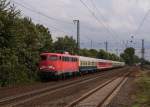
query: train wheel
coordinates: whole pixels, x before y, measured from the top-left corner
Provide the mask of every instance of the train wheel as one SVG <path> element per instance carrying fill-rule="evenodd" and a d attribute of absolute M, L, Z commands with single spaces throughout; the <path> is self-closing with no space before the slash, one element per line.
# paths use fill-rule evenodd
<path fill-rule="evenodd" d="M 73 72 L 72 75 L 73 78 L 75 78 L 75 72 Z"/>
<path fill-rule="evenodd" d="M 58 81 L 59 80 L 59 76 L 57 75 L 56 75 L 52 77 L 52 80 Z"/>
<path fill-rule="evenodd" d="M 78 76 L 82 76 L 81 72 L 78 72 L 77 74 Z"/>
<path fill-rule="evenodd" d="M 63 80 L 63 74 L 60 74 L 59 79 L 62 80 Z"/>
<path fill-rule="evenodd" d="M 69 79 L 72 78 L 73 74 L 74 73 L 70 72 L 69 71 L 68 76 Z"/>
<path fill-rule="evenodd" d="M 62 79 L 65 80 L 66 78 L 66 76 L 63 72 L 62 77 Z"/>

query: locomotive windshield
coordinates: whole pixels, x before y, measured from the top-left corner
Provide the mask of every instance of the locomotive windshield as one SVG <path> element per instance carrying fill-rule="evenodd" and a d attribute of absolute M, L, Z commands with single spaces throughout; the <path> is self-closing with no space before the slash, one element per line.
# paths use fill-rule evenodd
<path fill-rule="evenodd" d="M 50 55 L 48 59 L 52 61 L 54 61 L 58 60 L 58 56 L 54 55 L 51 55 L 51 57 Z"/>

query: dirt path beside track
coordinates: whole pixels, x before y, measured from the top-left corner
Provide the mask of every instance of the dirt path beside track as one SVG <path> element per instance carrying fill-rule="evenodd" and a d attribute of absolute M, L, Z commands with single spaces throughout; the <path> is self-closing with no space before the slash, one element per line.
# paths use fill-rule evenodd
<path fill-rule="evenodd" d="M 136 99 L 135 94 L 136 94 L 137 86 L 136 82 L 137 80 L 140 76 L 140 69 L 139 67 L 135 67 L 134 71 L 130 76 L 127 81 L 121 88 L 119 92 L 117 94 L 113 99 L 111 102 L 108 106 L 109 107 L 132 107 L 132 106 L 134 103 Z"/>

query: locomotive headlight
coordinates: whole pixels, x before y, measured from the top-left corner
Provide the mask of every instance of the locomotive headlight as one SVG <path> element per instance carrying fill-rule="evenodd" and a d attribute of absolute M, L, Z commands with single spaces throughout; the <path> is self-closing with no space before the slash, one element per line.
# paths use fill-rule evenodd
<path fill-rule="evenodd" d="M 46 67 L 45 66 L 41 66 L 40 69 L 45 69 Z"/>
<path fill-rule="evenodd" d="M 48 66 L 49 69 L 55 69 L 55 67 L 53 66 Z"/>

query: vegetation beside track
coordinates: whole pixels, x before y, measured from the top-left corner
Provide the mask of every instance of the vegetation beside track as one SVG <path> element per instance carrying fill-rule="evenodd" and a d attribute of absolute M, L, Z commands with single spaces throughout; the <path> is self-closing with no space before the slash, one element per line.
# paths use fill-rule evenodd
<path fill-rule="evenodd" d="M 48 28 L 43 25 L 34 23 L 31 18 L 25 17 L 22 16 L 20 10 L 17 10 L 15 6 L 10 4 L 8 0 L 0 0 L 0 87 L 19 84 L 32 83 L 39 80 L 37 73 L 38 69 L 39 55 L 42 52 L 62 52 L 67 51 L 72 54 L 77 54 L 76 41 L 73 37 L 69 36 L 62 37 L 58 37 L 56 41 L 53 41 L 52 36 Z M 132 48 L 128 48 L 123 54 L 122 52 L 121 58 L 113 53 L 110 53 L 105 51 L 101 49 L 100 50 L 92 49 L 80 49 L 79 52 L 81 56 L 93 57 L 96 58 L 112 60 L 117 61 L 124 59 L 127 64 L 128 62 L 131 66 L 135 61 L 131 61 L 131 60 L 138 59 L 134 54 L 134 50 Z M 59 35 L 57 36 L 61 36 L 63 35 Z"/>
<path fill-rule="evenodd" d="M 146 70 L 142 71 L 141 70 L 141 75 L 137 81 L 136 84 L 137 84 L 136 95 L 135 93 L 136 99 L 135 97 L 135 102 L 132 107 L 150 107 L 150 71 Z"/>
<path fill-rule="evenodd" d="M 39 80 L 37 74 L 38 68 L 37 66 L 40 59 L 39 56 L 40 53 L 45 51 L 50 52 L 60 52 L 67 51 L 72 54 L 77 54 L 76 44 L 76 40 L 72 37 L 70 36 L 60 37 L 54 42 L 52 38 L 52 34 L 50 32 L 48 28 L 43 25 L 37 24 L 34 23 L 31 18 L 25 17 L 22 16 L 20 10 L 17 10 L 15 6 L 10 4 L 8 0 L 0 0 L 0 87 L 5 86 L 20 84 L 29 83 Z M 106 52 L 102 50 L 97 51 L 96 49 L 80 49 L 80 55 L 84 56 L 93 57 L 97 57 L 102 59 L 119 60 L 121 59 L 116 55 L 111 53 Z M 57 35 L 60 36 L 62 35 Z"/>

